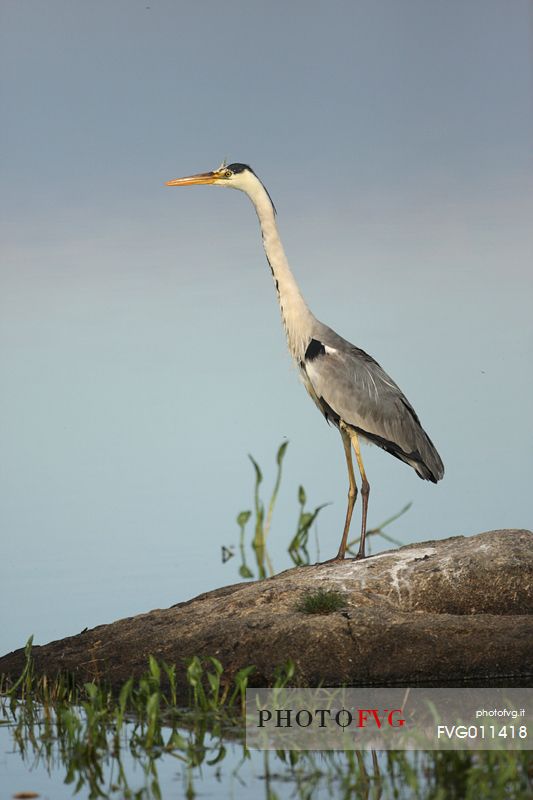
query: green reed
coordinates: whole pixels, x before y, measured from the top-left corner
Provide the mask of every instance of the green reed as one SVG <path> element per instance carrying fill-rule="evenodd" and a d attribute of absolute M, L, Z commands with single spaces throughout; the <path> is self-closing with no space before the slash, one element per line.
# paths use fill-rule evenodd
<path fill-rule="evenodd" d="M 245 579 L 252 579 L 256 577 L 247 555 L 247 526 L 251 520 L 253 532 L 251 539 L 252 558 L 257 567 L 257 577 L 261 579 L 275 574 L 275 569 L 268 551 L 267 542 L 281 485 L 284 461 L 289 443 L 285 441 L 277 449 L 275 461 L 276 465 L 273 488 L 267 501 L 262 498 L 262 488 L 264 481 L 263 471 L 254 456 L 248 455 L 254 470 L 253 508 L 244 510 L 237 515 L 236 520 L 239 530 L 239 554 L 240 558 L 239 575 Z M 294 535 L 290 538 L 287 551 L 294 566 L 308 565 L 318 558 L 318 535 L 315 536 L 315 552 L 312 556 L 310 538 L 320 512 L 330 504 L 323 503 L 316 506 L 311 510 L 307 508 L 307 493 L 301 484 L 297 491 L 298 510 Z M 383 530 L 408 511 L 412 504 L 408 503 L 401 510 L 378 525 L 367 531 L 368 552 L 371 553 L 372 539 L 378 535 L 393 545 L 401 546 L 402 542 Z M 348 542 L 347 550 L 348 555 L 355 555 L 359 541 L 358 537 Z M 225 562 L 234 554 L 231 548 L 223 548 Z"/>
<path fill-rule="evenodd" d="M 83 789 L 90 798 L 130 798 L 138 800 L 161 800 L 164 791 L 159 782 L 158 766 L 163 758 L 171 758 L 181 767 L 185 797 L 194 799 L 201 770 L 220 770 L 231 744 L 242 749 L 241 770 L 251 758 L 244 741 L 243 706 L 252 666 L 239 671 L 231 680 L 217 658 L 191 658 L 184 668 L 191 699 L 187 708 L 177 706 L 178 666 L 165 664 L 150 656 L 145 673 L 138 679 L 129 678 L 116 693 L 94 681 L 78 686 L 71 677 L 63 675 L 52 679 L 34 674 L 30 639 L 26 647 L 26 664 L 18 680 L 0 679 L 0 723 L 9 727 L 15 747 L 28 766 L 43 762 L 49 771 L 60 766 L 64 771 L 64 780 L 76 793 Z M 262 753 L 262 782 L 250 791 L 256 795 L 264 785 L 264 797 L 271 800 L 277 797 L 277 787 L 290 783 L 292 797 L 309 800 L 318 792 L 341 798 L 439 800 L 526 800 L 531 797 L 530 756 L 529 752 L 386 752 L 311 752 L 281 751 Z M 273 686 L 281 688 L 291 684 L 295 676 L 295 665 L 290 662 L 278 668 Z M 132 788 L 125 758 L 133 758 L 141 769 L 142 785 Z"/>

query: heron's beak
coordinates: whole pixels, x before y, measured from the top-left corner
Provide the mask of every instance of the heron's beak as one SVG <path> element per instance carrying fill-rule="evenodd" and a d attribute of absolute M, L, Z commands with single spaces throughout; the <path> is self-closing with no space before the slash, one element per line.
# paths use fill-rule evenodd
<path fill-rule="evenodd" d="M 213 184 L 219 176 L 218 171 L 212 171 L 210 172 L 202 173 L 191 176 L 176 179 L 166 182 L 166 186 L 184 186 L 200 184 Z"/>

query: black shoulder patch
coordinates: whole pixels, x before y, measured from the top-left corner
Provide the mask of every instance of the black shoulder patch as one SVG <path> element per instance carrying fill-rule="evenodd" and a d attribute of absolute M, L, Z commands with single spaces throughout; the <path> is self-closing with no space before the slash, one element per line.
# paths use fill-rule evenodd
<path fill-rule="evenodd" d="M 319 341 L 312 338 L 305 352 L 305 357 L 306 361 L 311 361 L 320 356 L 325 354 L 325 346 Z"/>

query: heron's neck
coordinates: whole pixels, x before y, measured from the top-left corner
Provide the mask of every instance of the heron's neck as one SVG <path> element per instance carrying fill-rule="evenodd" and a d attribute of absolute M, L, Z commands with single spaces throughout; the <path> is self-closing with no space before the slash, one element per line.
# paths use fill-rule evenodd
<path fill-rule="evenodd" d="M 302 360 L 311 335 L 312 324 L 314 317 L 307 306 L 289 266 L 279 235 L 276 223 L 274 210 L 269 195 L 258 180 L 251 189 L 247 192 L 254 205 L 259 220 L 266 257 L 270 266 L 277 291 L 283 323 L 286 331 L 289 348 L 294 358 L 298 361 Z"/>

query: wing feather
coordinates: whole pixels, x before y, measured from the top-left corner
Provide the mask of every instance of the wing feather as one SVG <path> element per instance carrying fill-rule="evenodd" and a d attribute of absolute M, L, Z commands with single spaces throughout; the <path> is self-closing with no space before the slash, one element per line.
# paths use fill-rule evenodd
<path fill-rule="evenodd" d="M 308 347 L 302 367 L 309 383 L 308 390 L 325 415 L 336 424 L 341 420 L 356 429 L 361 435 L 412 466 L 422 478 L 436 482 L 443 476 L 444 466 L 433 444 L 423 429 L 414 409 L 398 386 L 374 359 L 364 351 L 352 345 L 329 329 L 325 329 L 319 339 L 312 339 L 316 344 Z"/>

